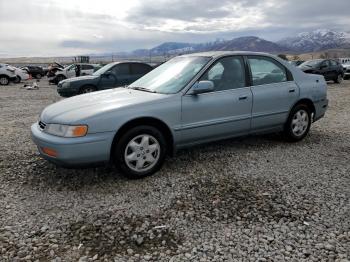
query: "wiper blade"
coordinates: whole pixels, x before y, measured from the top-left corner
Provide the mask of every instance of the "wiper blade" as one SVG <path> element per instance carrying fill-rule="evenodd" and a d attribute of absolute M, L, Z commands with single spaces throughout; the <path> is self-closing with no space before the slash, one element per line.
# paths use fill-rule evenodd
<path fill-rule="evenodd" d="M 150 89 L 142 87 L 128 87 L 128 88 L 136 90 L 148 92 L 152 93 L 156 93 L 157 92 Z"/>

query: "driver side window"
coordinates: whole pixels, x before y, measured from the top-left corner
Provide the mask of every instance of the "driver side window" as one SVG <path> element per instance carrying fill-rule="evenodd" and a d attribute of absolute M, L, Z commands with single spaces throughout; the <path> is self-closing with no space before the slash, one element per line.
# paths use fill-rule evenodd
<path fill-rule="evenodd" d="M 227 57 L 219 59 L 200 79 L 200 81 L 212 81 L 214 84 L 214 91 L 220 91 L 232 89 L 245 87 L 245 70 L 244 65 L 243 58 L 238 56 L 234 56 L 232 57 Z"/>

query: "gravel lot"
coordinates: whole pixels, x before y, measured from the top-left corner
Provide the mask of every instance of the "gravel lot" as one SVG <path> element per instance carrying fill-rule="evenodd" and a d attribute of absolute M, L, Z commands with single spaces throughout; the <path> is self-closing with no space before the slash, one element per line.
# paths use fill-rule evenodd
<path fill-rule="evenodd" d="M 340 85 L 329 84 L 330 107 L 325 118 L 314 124 L 308 137 L 302 142 L 295 144 L 286 143 L 277 135 L 244 138 L 215 143 L 179 152 L 175 157 L 169 158 L 161 171 L 154 176 L 141 180 L 127 180 L 110 167 L 72 170 L 59 168 L 40 158 L 30 138 L 30 126 L 44 107 L 60 99 L 54 86 L 50 86 L 43 79 L 40 89 L 30 91 L 19 88 L 24 85 L 0 86 L 0 208 L 0 261 L 218 261 L 350 261 L 350 80 Z"/>

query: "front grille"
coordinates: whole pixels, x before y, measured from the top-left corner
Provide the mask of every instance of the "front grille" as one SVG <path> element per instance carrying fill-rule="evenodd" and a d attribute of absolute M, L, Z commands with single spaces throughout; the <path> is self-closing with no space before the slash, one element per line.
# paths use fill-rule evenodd
<path fill-rule="evenodd" d="M 38 125 L 39 123 L 39 128 L 42 130 L 44 130 L 46 126 L 46 124 L 44 122 L 40 121 L 39 121 Z"/>

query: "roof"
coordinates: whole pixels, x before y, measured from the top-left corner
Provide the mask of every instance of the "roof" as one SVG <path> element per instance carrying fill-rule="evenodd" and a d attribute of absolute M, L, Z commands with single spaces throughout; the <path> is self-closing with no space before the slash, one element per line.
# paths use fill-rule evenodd
<path fill-rule="evenodd" d="M 259 55 L 272 56 L 271 54 L 259 52 L 243 51 L 211 51 L 207 52 L 203 52 L 195 53 L 190 54 L 182 55 L 183 57 L 190 56 L 197 56 L 212 57 L 214 58 L 229 55 Z"/>

